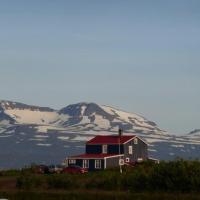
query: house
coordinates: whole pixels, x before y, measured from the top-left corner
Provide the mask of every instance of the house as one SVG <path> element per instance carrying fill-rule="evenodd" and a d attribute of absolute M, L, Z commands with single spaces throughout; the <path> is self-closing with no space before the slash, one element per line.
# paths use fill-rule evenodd
<path fill-rule="evenodd" d="M 89 171 L 100 170 L 120 166 L 118 165 L 129 164 L 136 162 L 140 162 L 148 159 L 148 150 L 147 143 L 139 137 L 134 135 L 122 135 L 120 130 L 119 135 L 115 135 L 97 136 L 87 142 L 86 145 L 85 153 L 80 155 L 70 156 L 66 161 L 68 165 L 77 165 L 84 168 L 88 168 Z"/>

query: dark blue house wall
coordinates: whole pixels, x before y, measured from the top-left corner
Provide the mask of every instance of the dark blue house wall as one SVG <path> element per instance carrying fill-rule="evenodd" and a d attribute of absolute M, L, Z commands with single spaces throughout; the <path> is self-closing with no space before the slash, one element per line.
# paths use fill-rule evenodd
<path fill-rule="evenodd" d="M 108 154 L 119 154 L 119 150 L 121 155 L 122 154 L 124 153 L 124 146 L 122 145 L 118 146 L 120 145 L 108 145 Z"/>
<path fill-rule="evenodd" d="M 89 154 L 101 154 L 102 152 L 102 145 L 91 145 L 87 144 L 86 147 L 86 153 Z M 119 145 L 108 144 L 107 147 L 108 145 L 107 149 L 108 147 L 107 151 L 109 151 L 106 153 L 111 154 L 118 154 L 119 152 Z M 120 145 L 120 154 L 123 154 L 124 152 L 124 145 Z"/>
<path fill-rule="evenodd" d="M 88 145 L 87 143 L 86 148 L 86 153 L 89 154 L 101 154 L 102 152 L 102 145 Z"/>

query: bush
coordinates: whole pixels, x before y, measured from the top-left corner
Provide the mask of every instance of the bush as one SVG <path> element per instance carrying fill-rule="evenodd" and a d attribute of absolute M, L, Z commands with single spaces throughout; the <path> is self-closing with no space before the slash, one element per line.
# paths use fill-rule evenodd
<path fill-rule="evenodd" d="M 15 169 L 12 169 L 8 170 L 4 170 L 0 171 L 0 176 L 17 176 L 22 172 L 19 170 Z"/>
<path fill-rule="evenodd" d="M 23 175 L 17 178 L 16 187 L 20 189 L 31 189 L 40 188 L 43 183 L 44 183 L 44 179 L 42 177 L 33 175 Z"/>
<path fill-rule="evenodd" d="M 77 189 L 79 187 L 78 182 L 74 181 L 72 176 L 64 175 L 49 175 L 51 176 L 47 177 L 47 182 L 48 188 L 53 189 L 68 189 L 72 188 Z"/>
<path fill-rule="evenodd" d="M 128 167 L 123 169 L 123 173 L 121 175 L 118 168 L 110 170 L 101 171 L 97 172 L 92 172 L 87 174 L 75 175 L 62 174 L 46 175 L 35 175 L 31 174 L 28 170 L 23 171 L 17 180 L 17 187 L 22 189 L 39 188 L 62 189 L 66 190 L 73 189 L 90 189 L 110 191 L 109 190 L 140 192 L 196 192 L 200 192 L 200 161 L 189 161 L 177 160 L 175 161 L 166 162 L 162 162 L 159 164 L 154 164 L 150 162 L 145 162 L 136 166 L 132 168 Z"/>

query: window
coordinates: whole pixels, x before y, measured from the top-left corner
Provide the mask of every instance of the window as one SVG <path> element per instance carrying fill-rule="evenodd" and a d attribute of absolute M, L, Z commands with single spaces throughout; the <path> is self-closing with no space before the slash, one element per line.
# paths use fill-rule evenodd
<path fill-rule="evenodd" d="M 134 144 L 138 144 L 138 139 L 136 137 L 134 140 Z"/>
<path fill-rule="evenodd" d="M 128 149 L 129 154 L 133 154 L 133 147 L 131 146 L 129 146 Z"/>
<path fill-rule="evenodd" d="M 76 164 L 76 160 L 72 159 L 69 159 L 68 163 L 69 161 L 69 164 Z"/>
<path fill-rule="evenodd" d="M 102 148 L 102 153 L 105 154 L 107 153 L 107 145 L 103 145 Z"/>
<path fill-rule="evenodd" d="M 95 168 L 97 169 L 101 169 L 101 160 L 95 160 Z"/>
<path fill-rule="evenodd" d="M 126 162 L 130 162 L 130 158 L 126 158 Z"/>
<path fill-rule="evenodd" d="M 89 160 L 83 160 L 83 168 L 89 168 Z"/>
<path fill-rule="evenodd" d="M 143 160 L 143 158 L 138 158 L 137 160 L 138 162 L 142 162 Z"/>

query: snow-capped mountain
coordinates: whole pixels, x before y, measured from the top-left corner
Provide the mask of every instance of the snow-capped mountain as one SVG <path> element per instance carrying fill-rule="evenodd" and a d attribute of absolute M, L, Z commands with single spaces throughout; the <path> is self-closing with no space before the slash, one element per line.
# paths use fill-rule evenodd
<path fill-rule="evenodd" d="M 200 141 L 200 129 L 196 129 L 194 130 L 189 133 L 188 133 L 186 137 L 189 139 L 193 139 L 199 141 Z"/>
<path fill-rule="evenodd" d="M 106 131 L 117 131 L 119 127 L 123 128 L 124 131 L 128 131 L 128 130 L 141 132 L 142 131 L 152 132 L 155 131 L 161 131 L 154 122 L 149 121 L 145 119 L 145 118 L 138 115 L 126 112 L 107 106 L 101 106 L 94 103 L 78 103 L 80 104 L 76 104 L 70 105 L 60 110 L 59 113 L 60 114 L 68 116 L 67 120 L 61 123 L 62 125 L 67 127 L 72 126 L 79 129 L 84 130 Z"/>
<path fill-rule="evenodd" d="M 200 136 L 200 129 L 196 129 L 192 131 L 187 135 L 192 136 Z"/>
<path fill-rule="evenodd" d="M 200 158 L 200 137 L 195 136 L 200 133 L 197 131 L 184 136 L 178 136 L 172 135 L 161 129 L 153 122 L 137 114 L 127 112 L 108 106 L 104 106 L 93 103 L 83 103 L 73 104 L 63 108 L 60 110 L 56 110 L 46 107 L 32 106 L 20 103 L 8 101 L 0 101 L 0 167 L 12 167 L 21 166 L 35 162 L 40 162 L 52 163 L 59 162 L 67 156 L 76 153 L 80 153 L 84 151 L 84 142 L 96 135 L 103 134 L 117 134 L 119 127 L 123 129 L 125 134 L 135 134 L 142 137 L 144 139 L 149 143 L 149 155 L 161 159 L 175 159 L 177 156 L 187 158 Z"/>
<path fill-rule="evenodd" d="M 0 101 L 0 110 L 2 110 L 2 113 L 10 119 L 11 119 L 12 123 L 21 124 L 47 124 L 49 123 L 57 117 L 56 113 L 53 109 L 45 107 L 32 106 L 20 103 L 13 102 L 7 101 Z"/>

